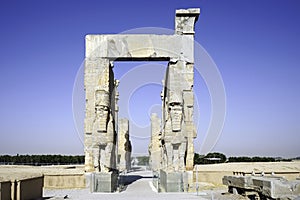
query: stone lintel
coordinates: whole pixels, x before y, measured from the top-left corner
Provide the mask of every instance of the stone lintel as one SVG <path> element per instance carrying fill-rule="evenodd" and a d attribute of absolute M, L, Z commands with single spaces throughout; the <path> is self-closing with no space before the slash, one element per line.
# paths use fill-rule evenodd
<path fill-rule="evenodd" d="M 86 47 L 85 58 L 106 58 L 112 60 L 133 61 L 137 60 L 138 61 L 143 60 L 148 61 L 155 60 L 163 60 L 167 61 L 171 59 L 174 60 L 181 60 L 185 61 L 189 63 L 194 63 L 194 39 L 192 35 L 165 35 L 143 34 L 131 34 L 125 35 L 120 34 L 118 35 L 86 35 Z"/>

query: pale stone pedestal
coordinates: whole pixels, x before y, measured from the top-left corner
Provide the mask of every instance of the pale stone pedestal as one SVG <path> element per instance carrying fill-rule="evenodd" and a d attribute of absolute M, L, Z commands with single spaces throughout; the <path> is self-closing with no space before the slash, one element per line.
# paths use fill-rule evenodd
<path fill-rule="evenodd" d="M 109 193 L 114 192 L 117 190 L 118 177 L 118 173 L 116 172 L 96 172 L 91 174 L 91 179 L 90 186 L 91 192 L 105 192 Z"/>
<path fill-rule="evenodd" d="M 159 181 L 154 179 L 153 181 L 153 185 L 155 184 L 159 187 L 156 189 L 160 192 L 194 192 L 195 190 L 193 180 L 193 172 L 191 171 L 177 172 L 169 172 L 164 170 L 160 170 L 159 175 Z M 158 183 L 156 182 L 154 181 L 158 181 Z"/>
<path fill-rule="evenodd" d="M 184 184 L 183 173 L 181 172 L 169 172 L 162 170 L 160 170 L 160 191 L 163 192 L 184 192 Z"/>

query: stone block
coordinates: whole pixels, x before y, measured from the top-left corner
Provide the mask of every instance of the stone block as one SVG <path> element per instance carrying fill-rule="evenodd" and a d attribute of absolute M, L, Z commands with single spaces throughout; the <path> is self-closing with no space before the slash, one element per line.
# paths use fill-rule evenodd
<path fill-rule="evenodd" d="M 171 58 L 179 59 L 181 55 L 185 56 L 182 59 L 190 63 L 194 63 L 194 41 L 193 36 L 187 35 L 165 35 L 143 34 L 133 34 L 127 35 L 86 35 L 85 39 L 86 43 L 86 58 L 108 58 L 113 60 L 117 59 L 122 60 L 142 60 L 140 59 L 149 60 L 168 60 Z"/>
<path fill-rule="evenodd" d="M 45 174 L 44 177 L 44 187 L 48 189 L 60 189 L 79 188 L 83 188 L 88 187 L 85 185 L 89 185 L 89 179 L 85 177 L 90 173 L 87 173 L 86 175 L 82 173 L 74 173 L 72 174 Z"/>
<path fill-rule="evenodd" d="M 36 177 L 29 178 L 25 178 L 19 179 L 15 181 L 12 187 L 12 189 L 14 189 L 16 196 L 13 196 L 15 197 L 11 199 L 21 200 L 26 199 L 39 199 L 43 197 L 43 190 L 44 180 L 44 176 L 34 176 Z"/>
<path fill-rule="evenodd" d="M 300 180 L 290 181 L 287 180 L 282 177 L 270 176 L 259 177 L 255 176 L 223 176 L 223 184 L 228 186 L 232 191 L 236 190 L 240 194 L 241 190 L 242 192 L 247 195 L 247 192 L 255 192 L 262 196 L 267 198 L 278 199 L 293 199 L 300 196 Z"/>
<path fill-rule="evenodd" d="M 181 172 L 169 172 L 162 170 L 160 170 L 160 191 L 163 192 L 184 192 L 184 186 L 183 173 Z"/>
<path fill-rule="evenodd" d="M 106 192 L 108 193 L 115 192 L 117 188 L 118 180 L 118 173 L 114 172 L 96 172 L 91 174 L 91 182 L 90 186 L 91 192 Z"/>
<path fill-rule="evenodd" d="M 195 23 L 197 20 L 200 13 L 200 9 L 198 8 L 192 8 L 188 9 L 182 9 L 176 10 L 175 26 L 176 34 L 194 34 L 194 27 Z"/>
<path fill-rule="evenodd" d="M 253 186 L 256 191 L 268 197 L 276 199 L 291 197 L 295 195 L 300 195 L 300 181 L 298 181 L 290 182 L 285 179 L 281 178 L 261 177 L 253 177 Z"/>
<path fill-rule="evenodd" d="M 234 187 L 246 189 L 253 189 L 253 185 L 252 178 L 251 176 L 224 176 L 222 180 L 223 184 L 232 187 Z"/>

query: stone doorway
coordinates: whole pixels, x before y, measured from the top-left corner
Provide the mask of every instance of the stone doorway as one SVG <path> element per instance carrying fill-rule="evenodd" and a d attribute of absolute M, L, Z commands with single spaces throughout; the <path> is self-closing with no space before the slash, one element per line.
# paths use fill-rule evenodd
<path fill-rule="evenodd" d="M 188 9 L 186 10 L 177 10 L 175 20 L 175 35 L 169 35 L 139 34 L 117 35 L 86 35 L 85 70 L 85 78 L 84 82 L 86 95 L 85 136 L 85 170 L 88 172 L 94 172 L 102 173 L 98 177 L 97 181 L 102 181 L 110 183 L 108 188 L 98 188 L 97 191 L 106 191 L 111 192 L 115 189 L 117 169 L 118 147 L 118 133 L 123 131 L 118 129 L 119 125 L 118 113 L 119 109 L 118 104 L 119 95 L 118 88 L 119 82 L 115 79 L 113 69 L 114 61 L 167 61 L 168 65 L 163 83 L 163 89 L 161 93 L 162 105 L 162 119 L 158 119 L 154 114 L 151 118 L 152 130 L 151 136 L 150 152 L 152 167 L 154 171 L 160 171 L 163 191 L 172 192 L 178 191 L 178 184 L 183 184 L 183 191 L 188 190 L 189 184 L 192 180 L 194 149 L 193 139 L 197 136 L 193 123 L 194 95 L 193 91 L 194 77 L 193 65 L 194 61 L 194 25 L 201 10 L 197 9 Z"/>

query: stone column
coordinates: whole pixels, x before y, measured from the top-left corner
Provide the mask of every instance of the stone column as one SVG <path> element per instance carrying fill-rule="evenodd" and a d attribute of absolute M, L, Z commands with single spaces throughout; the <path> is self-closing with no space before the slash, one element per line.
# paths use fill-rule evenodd
<path fill-rule="evenodd" d="M 101 80 L 102 76 L 107 76 L 108 72 L 107 68 L 109 67 L 109 60 L 105 59 L 95 58 L 89 58 L 89 57 L 85 59 L 84 85 L 85 86 L 86 102 L 86 108 L 84 125 L 85 147 L 85 171 L 89 172 L 94 171 L 94 161 L 93 150 L 94 142 L 92 137 L 93 133 L 93 128 L 94 122 L 96 118 L 96 108 L 95 103 L 96 105 L 95 97 L 97 88 L 101 85 L 104 91 L 109 89 L 104 86 L 108 84 L 99 83 L 99 80 Z"/>
<path fill-rule="evenodd" d="M 119 166 L 119 170 L 122 171 L 129 171 L 131 167 L 131 154 L 132 148 L 131 143 L 129 139 L 129 123 L 128 119 L 120 119 L 119 121 L 119 125 L 118 144 L 119 142 L 118 151 L 118 156 L 120 159 Z"/>
<path fill-rule="evenodd" d="M 163 157 L 167 158 L 165 164 L 167 171 L 178 171 L 193 170 L 194 147 L 193 140 L 196 136 L 193 120 L 194 97 L 193 94 L 194 74 L 193 67 L 194 61 L 186 58 L 193 58 L 193 55 L 185 55 L 182 53 L 178 52 L 178 57 L 171 58 L 167 69 L 163 92 L 162 93 L 163 106 L 162 117 L 162 131 Z M 187 41 L 182 43 L 182 49 L 193 49 L 194 32 L 194 25 L 198 18 L 200 11 L 199 9 L 189 9 L 183 10 L 176 10 L 175 27 L 175 33 L 182 36 L 182 40 Z"/>
<path fill-rule="evenodd" d="M 185 125 L 184 127 L 185 135 L 187 139 L 187 145 L 186 164 L 186 170 L 193 170 L 194 164 L 194 145 L 193 141 L 196 137 L 196 132 L 195 127 L 193 121 L 193 112 L 194 96 L 193 91 L 183 91 L 184 112 L 184 121 Z"/>
<path fill-rule="evenodd" d="M 157 115 L 156 113 L 152 113 L 151 118 L 151 137 L 150 144 L 148 149 L 149 149 L 150 158 L 149 162 L 150 166 L 153 171 L 158 171 L 161 167 L 161 152 L 160 133 L 160 120 Z"/>
<path fill-rule="evenodd" d="M 85 80 L 86 102 L 85 134 L 85 171 L 90 172 L 92 171 L 107 172 L 116 167 L 115 160 L 115 156 L 116 136 L 114 114 L 115 116 L 115 103 L 112 97 L 113 93 L 113 89 L 115 86 L 113 76 L 114 76 L 108 59 L 104 59 L 93 57 L 87 57 L 85 61 Z"/>

